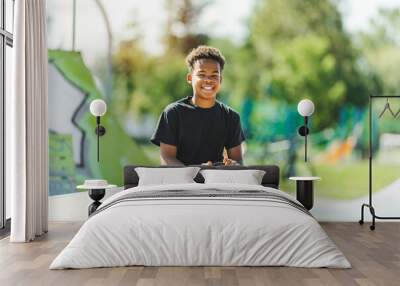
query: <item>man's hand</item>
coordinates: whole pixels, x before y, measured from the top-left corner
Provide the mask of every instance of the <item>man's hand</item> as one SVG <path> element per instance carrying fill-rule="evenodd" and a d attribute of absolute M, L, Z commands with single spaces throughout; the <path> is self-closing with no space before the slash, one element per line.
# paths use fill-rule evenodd
<path fill-rule="evenodd" d="M 226 166 L 229 165 L 240 165 L 237 161 L 230 159 L 226 157 L 223 160 L 222 164 Z M 213 162 L 211 161 L 207 161 L 209 162 L 203 163 L 200 165 L 213 166 Z M 216 164 L 218 165 L 221 163 Z"/>
<path fill-rule="evenodd" d="M 230 159 L 226 157 L 223 159 L 223 162 L 225 166 L 232 165 L 240 165 L 237 161 Z"/>

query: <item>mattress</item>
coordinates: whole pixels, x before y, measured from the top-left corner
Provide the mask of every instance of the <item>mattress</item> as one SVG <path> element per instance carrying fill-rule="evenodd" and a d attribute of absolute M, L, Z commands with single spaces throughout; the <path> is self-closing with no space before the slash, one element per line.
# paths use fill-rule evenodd
<path fill-rule="evenodd" d="M 182 184 L 133 187 L 116 194 L 104 201 L 97 211 L 85 222 L 71 241 L 52 262 L 50 269 L 108 267 L 137 265 L 152 266 L 277 266 L 351 268 L 350 263 L 308 211 L 290 195 L 273 188 L 254 185 L 224 184 L 192 184 Z"/>

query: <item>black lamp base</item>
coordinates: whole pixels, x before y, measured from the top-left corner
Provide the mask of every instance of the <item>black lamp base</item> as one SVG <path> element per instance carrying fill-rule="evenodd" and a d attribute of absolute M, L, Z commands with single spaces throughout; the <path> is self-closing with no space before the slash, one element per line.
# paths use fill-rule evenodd
<path fill-rule="evenodd" d="M 105 189 L 90 189 L 88 192 L 90 198 L 95 201 L 88 207 L 88 213 L 89 217 L 93 212 L 95 212 L 97 209 L 101 204 L 100 200 L 105 196 Z"/>
<path fill-rule="evenodd" d="M 299 180 L 297 181 L 296 182 L 296 199 L 302 203 L 304 207 L 308 210 L 312 209 L 314 200 L 313 193 L 313 181 L 311 180 Z"/>

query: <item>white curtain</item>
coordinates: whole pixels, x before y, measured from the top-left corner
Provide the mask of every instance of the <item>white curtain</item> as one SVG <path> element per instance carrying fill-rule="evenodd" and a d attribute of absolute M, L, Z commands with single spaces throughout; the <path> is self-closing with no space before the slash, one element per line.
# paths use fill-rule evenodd
<path fill-rule="evenodd" d="M 12 86 L 13 91 L 10 97 L 5 99 L 7 107 L 6 114 L 6 186 L 11 192 L 11 231 L 10 242 L 26 242 L 30 241 L 46 232 L 48 228 L 48 128 L 47 117 L 48 88 L 47 61 L 46 0 L 17 0 L 15 4 L 13 60 L 14 60 L 13 81 Z"/>

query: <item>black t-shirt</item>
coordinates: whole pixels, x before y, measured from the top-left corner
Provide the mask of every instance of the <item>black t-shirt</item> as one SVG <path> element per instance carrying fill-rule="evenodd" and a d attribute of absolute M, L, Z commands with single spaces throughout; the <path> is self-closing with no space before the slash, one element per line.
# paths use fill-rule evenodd
<path fill-rule="evenodd" d="M 159 146 L 160 142 L 171 145 L 177 146 L 177 159 L 186 165 L 206 163 L 207 161 L 218 162 L 223 161 L 223 148 L 229 149 L 236 146 L 240 145 L 245 139 L 240 122 L 240 117 L 238 113 L 226 105 L 218 101 L 210 108 L 202 108 L 192 104 L 191 97 L 187 97 L 167 106 L 160 117 L 155 131 L 151 138 L 151 142 Z"/>

